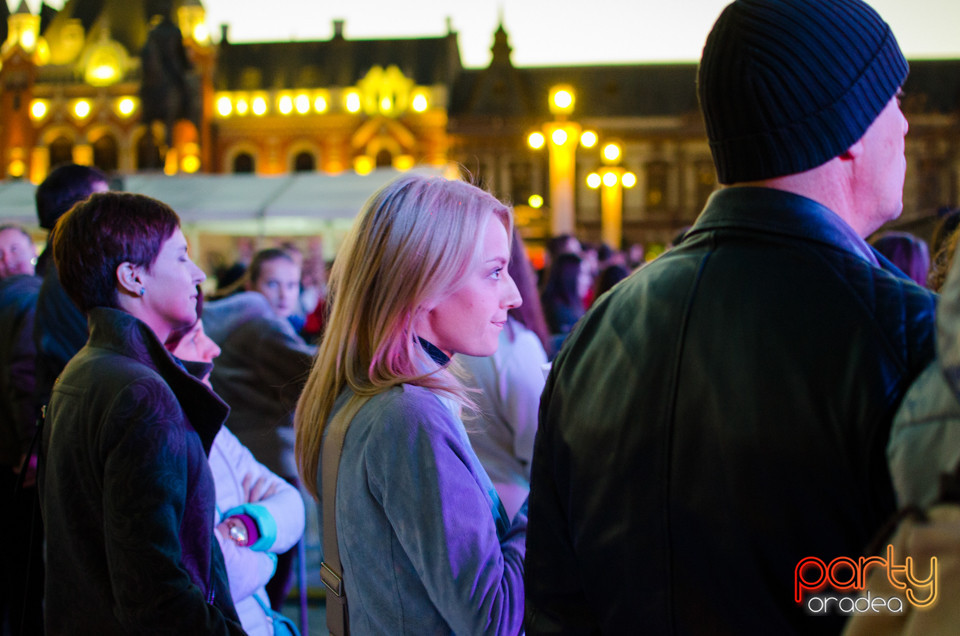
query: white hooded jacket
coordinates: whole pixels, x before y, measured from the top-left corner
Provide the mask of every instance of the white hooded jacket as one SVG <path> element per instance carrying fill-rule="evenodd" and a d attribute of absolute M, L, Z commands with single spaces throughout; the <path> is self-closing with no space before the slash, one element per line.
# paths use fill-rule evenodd
<path fill-rule="evenodd" d="M 273 626 L 254 594 L 269 608 L 269 601 L 264 587 L 274 573 L 277 554 L 290 549 L 303 536 L 305 520 L 304 503 L 298 490 L 258 462 L 247 448 L 224 426 L 216 436 L 208 458 L 216 489 L 216 511 L 215 524 L 219 525 L 223 518 L 240 512 L 250 515 L 257 522 L 260 538 L 250 547 L 241 547 L 228 537 L 216 533 L 226 566 L 232 597 L 242 624 L 248 634 L 273 636 Z M 276 491 L 269 497 L 256 502 L 247 502 L 242 480 L 250 473 L 252 483 L 261 477 L 265 478 L 265 490 L 276 484 Z"/>

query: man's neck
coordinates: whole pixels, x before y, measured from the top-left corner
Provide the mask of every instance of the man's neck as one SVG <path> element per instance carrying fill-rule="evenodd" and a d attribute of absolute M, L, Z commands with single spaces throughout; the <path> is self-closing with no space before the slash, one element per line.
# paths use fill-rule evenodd
<path fill-rule="evenodd" d="M 727 187 L 762 187 L 781 190 L 809 198 L 830 209 L 853 229 L 861 238 L 865 238 L 874 232 L 877 228 L 869 226 L 858 212 L 858 208 L 850 186 L 850 181 L 837 158 L 805 172 L 762 180 L 732 184 Z"/>

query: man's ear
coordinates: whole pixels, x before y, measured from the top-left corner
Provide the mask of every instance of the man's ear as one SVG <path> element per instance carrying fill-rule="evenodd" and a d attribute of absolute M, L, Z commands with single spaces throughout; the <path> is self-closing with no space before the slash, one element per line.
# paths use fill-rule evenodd
<path fill-rule="evenodd" d="M 128 262 L 124 262 L 117 266 L 116 275 L 118 283 L 120 289 L 134 296 L 140 296 L 140 290 L 142 286 L 140 279 L 140 272 L 141 268 Z"/>
<path fill-rule="evenodd" d="M 839 155 L 840 159 L 845 161 L 854 160 L 863 155 L 864 149 L 862 139 L 856 142 L 845 151 Z"/>

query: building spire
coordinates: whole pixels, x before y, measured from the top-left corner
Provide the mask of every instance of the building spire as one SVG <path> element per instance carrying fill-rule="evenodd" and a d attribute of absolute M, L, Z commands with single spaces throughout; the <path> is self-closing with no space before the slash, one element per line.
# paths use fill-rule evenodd
<path fill-rule="evenodd" d="M 509 37 L 504 27 L 503 10 L 502 5 L 499 11 L 499 23 L 494 35 L 494 42 L 491 49 L 492 55 L 492 65 L 501 65 L 512 66 L 511 58 L 512 48 L 509 43 Z"/>

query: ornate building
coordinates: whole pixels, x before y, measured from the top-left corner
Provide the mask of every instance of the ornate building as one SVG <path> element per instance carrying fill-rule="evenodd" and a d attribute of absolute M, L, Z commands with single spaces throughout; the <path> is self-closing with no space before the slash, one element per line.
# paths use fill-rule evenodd
<path fill-rule="evenodd" d="M 23 1 L 13 14 L 0 2 L 0 177 L 40 182 L 54 165 L 67 161 L 94 164 L 121 177 L 139 172 L 275 174 L 365 172 L 384 167 L 404 170 L 416 165 L 458 166 L 503 199 L 515 202 L 523 232 L 534 240 L 562 227 L 561 208 L 569 206 L 571 227 L 585 239 L 607 238 L 611 223 L 625 242 L 666 243 L 679 228 L 691 223 L 717 184 L 695 93 L 696 64 L 518 68 L 512 65 L 508 36 L 502 25 L 493 36 L 492 59 L 486 68 L 466 69 L 461 66 L 456 33 L 413 39 L 350 40 L 338 21 L 331 40 L 233 44 L 224 25 L 219 43 L 213 44 L 200 0 L 69 0 L 59 12 L 45 6 L 34 16 Z M 925 216 L 940 206 L 960 204 L 960 60 L 913 62 L 904 104 L 910 126 L 904 224 Z M 562 169 L 551 138 L 537 151 L 527 142 L 533 132 L 552 134 L 564 131 L 567 167 Z M 571 103 L 559 111 L 547 104 L 554 87 L 567 86 Z M 588 187 L 586 178 L 594 172 L 597 180 L 615 173 L 611 186 Z M 620 156 L 604 160 L 600 148 L 615 141 Z"/>

